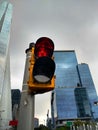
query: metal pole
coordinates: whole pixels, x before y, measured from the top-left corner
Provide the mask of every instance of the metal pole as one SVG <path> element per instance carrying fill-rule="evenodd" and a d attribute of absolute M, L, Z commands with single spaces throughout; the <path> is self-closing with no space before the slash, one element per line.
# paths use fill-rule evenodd
<path fill-rule="evenodd" d="M 32 47 L 34 44 L 31 43 L 29 47 L 26 51 L 26 58 L 25 69 L 23 83 L 21 97 L 19 112 L 18 126 L 17 130 L 34 130 L 34 105 L 35 97 L 34 95 L 29 93 L 28 90 L 28 88 L 27 83 L 29 74 L 28 72 L 30 62 L 29 64 L 29 62 L 31 55 L 31 51 L 30 51 Z"/>

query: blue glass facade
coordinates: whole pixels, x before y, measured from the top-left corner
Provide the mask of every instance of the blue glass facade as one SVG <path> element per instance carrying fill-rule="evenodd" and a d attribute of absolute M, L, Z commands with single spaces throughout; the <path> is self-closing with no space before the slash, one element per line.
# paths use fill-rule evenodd
<path fill-rule="evenodd" d="M 81 117 L 86 119 L 87 118 L 88 119 L 92 117 L 93 116 L 92 113 L 91 106 L 87 92 L 85 87 L 77 86 L 79 87 L 76 87 L 74 91 L 75 93 L 75 99 L 77 107 L 77 116 L 81 118 Z"/>
<path fill-rule="evenodd" d="M 75 51 L 65 51 L 59 52 L 61 51 L 55 51 L 54 54 L 56 66 L 56 72 L 55 70 L 56 78 L 56 88 L 58 87 L 62 87 L 67 86 L 65 87 L 69 86 L 68 87 L 76 86 L 77 84 L 78 81 L 79 83 L 78 75 L 76 69 L 77 61 L 76 56 L 74 52 Z"/>
<path fill-rule="evenodd" d="M 68 119 L 72 119 L 77 118 L 77 110 L 75 100 L 74 92 L 74 88 L 58 88 L 55 90 L 56 94 L 56 99 L 57 113 L 58 120 L 64 120 L 65 118 Z"/>
<path fill-rule="evenodd" d="M 84 64 L 86 63 L 82 64 L 78 64 L 78 69 L 80 76 L 81 83 L 82 87 L 86 87 L 87 93 L 88 91 L 88 96 L 91 104 L 92 110 L 92 111 L 94 118 L 98 118 L 98 106 L 97 106 L 93 103 L 96 101 L 98 101 L 98 99 L 96 91 L 92 78 L 89 68 L 88 64 Z"/>
<path fill-rule="evenodd" d="M 94 118 L 98 118 L 98 111 L 97 113 L 98 106 L 96 106 L 94 105 L 94 101 L 98 101 L 98 99 L 94 84 L 93 82 L 89 68 L 87 64 L 78 64 L 75 52 L 74 50 L 71 50 L 67 51 L 55 51 L 54 53 L 54 57 L 56 65 L 56 69 L 55 73 L 56 77 L 56 80 L 55 85 L 56 83 L 55 89 L 52 93 L 51 100 L 51 110 L 53 125 L 55 122 L 55 118 L 56 120 L 57 121 L 70 120 L 79 118 L 88 117 Z M 84 93 L 83 100 L 80 101 L 76 99 L 79 88 L 77 91 L 76 89 L 79 85 L 82 89 L 81 88 L 80 92 L 83 96 Z M 86 115 L 82 116 L 81 112 L 79 112 L 81 105 L 84 110 L 85 114 Z M 78 105 L 77 104 L 77 103 L 81 103 L 80 106 Z M 84 104 L 82 104 L 82 101 L 83 101 Z M 86 102 L 87 104 L 86 106 L 85 104 Z M 87 91 L 87 95 L 86 93 Z M 87 112 L 88 110 L 88 114 Z"/>

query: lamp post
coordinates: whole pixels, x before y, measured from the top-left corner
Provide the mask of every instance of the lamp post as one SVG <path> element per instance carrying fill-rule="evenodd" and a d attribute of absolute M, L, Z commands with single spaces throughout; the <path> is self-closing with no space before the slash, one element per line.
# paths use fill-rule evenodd
<path fill-rule="evenodd" d="M 26 49 L 26 60 L 25 67 L 24 76 L 22 89 L 21 98 L 19 112 L 18 126 L 17 129 L 20 130 L 34 130 L 34 101 L 35 95 L 30 93 L 28 93 L 28 87 L 27 82 L 29 75 L 28 70 L 30 62 L 29 63 L 31 56 L 31 49 L 34 44 L 30 44 L 28 49 Z"/>

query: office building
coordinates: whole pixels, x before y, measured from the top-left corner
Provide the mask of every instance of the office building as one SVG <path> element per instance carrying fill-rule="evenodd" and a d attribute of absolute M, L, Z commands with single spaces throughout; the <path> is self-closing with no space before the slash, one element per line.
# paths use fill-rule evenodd
<path fill-rule="evenodd" d="M 34 128 L 38 128 L 39 126 L 39 119 L 38 118 L 34 118 Z"/>
<path fill-rule="evenodd" d="M 7 129 L 9 126 L 9 122 L 12 118 L 11 103 L 11 92 L 10 75 L 10 63 L 9 46 L 10 30 L 11 25 L 12 11 L 12 5 L 6 1 L 4 1 L 4 0 L 0 2 L 0 130 L 3 129 Z"/>
<path fill-rule="evenodd" d="M 15 104 L 17 104 L 19 107 L 20 103 L 21 93 L 19 89 L 12 89 L 11 92 L 12 105 L 12 111 L 13 109 Z"/>
<path fill-rule="evenodd" d="M 75 98 L 77 109 L 77 117 L 81 117 L 79 118 L 83 119 L 81 118 L 86 119 L 91 119 L 92 115 L 93 117 L 91 107 L 87 92 L 85 87 L 81 87 L 79 86 L 77 87 L 76 87 L 74 91 L 75 93 Z"/>
<path fill-rule="evenodd" d="M 18 120 L 19 112 L 19 107 L 20 103 L 21 93 L 19 89 L 12 89 L 11 92 L 12 106 L 12 116 L 13 120 Z"/>
<path fill-rule="evenodd" d="M 56 90 L 52 91 L 51 98 L 51 112 L 53 128 L 56 124 L 60 124 L 66 121 L 78 119 L 90 119 L 88 120 L 97 119 L 98 117 L 98 106 L 93 103 L 96 101 L 98 101 L 98 99 L 96 91 L 92 78 L 89 68 L 88 64 L 82 63 L 83 64 L 78 64 L 77 58 L 74 50 L 71 50 L 67 51 L 55 51 L 54 53 L 54 57 L 56 65 L 56 69 L 55 74 L 56 76 L 55 89 Z M 81 99 L 83 100 L 80 100 Z"/>

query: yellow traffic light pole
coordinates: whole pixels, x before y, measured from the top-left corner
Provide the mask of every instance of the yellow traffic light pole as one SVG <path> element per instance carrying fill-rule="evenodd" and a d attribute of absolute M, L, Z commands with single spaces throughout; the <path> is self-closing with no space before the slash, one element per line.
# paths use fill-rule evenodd
<path fill-rule="evenodd" d="M 30 62 L 29 63 L 31 56 L 31 51 L 33 45 L 35 45 L 31 43 L 30 46 L 26 51 L 26 58 L 25 69 L 23 83 L 21 97 L 19 112 L 18 126 L 17 130 L 34 130 L 34 107 L 35 95 L 30 93 L 29 94 L 29 89 L 27 83 L 27 82 L 29 75 L 28 70 Z"/>

